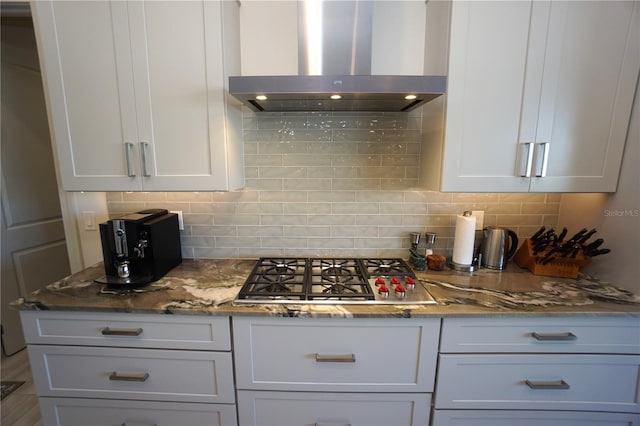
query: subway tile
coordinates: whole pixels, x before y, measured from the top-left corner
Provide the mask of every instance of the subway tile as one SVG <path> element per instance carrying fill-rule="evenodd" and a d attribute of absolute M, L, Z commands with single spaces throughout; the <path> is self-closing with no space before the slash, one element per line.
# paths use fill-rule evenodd
<path fill-rule="evenodd" d="M 261 237 L 261 248 L 280 248 L 284 249 L 301 248 L 307 248 L 307 238 L 277 237 Z"/>
<path fill-rule="evenodd" d="M 237 236 L 237 226 L 211 226 L 195 225 L 191 226 L 193 236 Z"/>
<path fill-rule="evenodd" d="M 284 214 L 331 214 L 331 203 L 316 203 L 310 202 L 308 203 L 284 203 Z"/>
<path fill-rule="evenodd" d="M 260 257 L 286 257 L 285 250 L 281 249 L 271 248 L 249 247 L 242 248 L 237 248 L 238 258 L 243 259 L 256 259 Z"/>
<path fill-rule="evenodd" d="M 230 237 L 222 236 L 220 237 L 215 237 L 216 247 L 221 248 L 228 248 L 233 247 L 237 248 L 240 247 L 244 247 L 259 246 L 261 241 L 261 237 Z"/>
<path fill-rule="evenodd" d="M 309 193 L 309 201 L 320 202 L 356 202 L 356 191 L 315 191 Z"/>
<path fill-rule="evenodd" d="M 306 152 L 313 154 L 324 154 L 334 156 L 352 155 L 357 154 L 358 150 L 358 144 L 353 142 L 342 142 L 330 141 L 332 142 L 327 142 L 308 144 Z"/>
<path fill-rule="evenodd" d="M 404 198 L 402 193 L 394 191 L 359 191 L 356 195 L 356 202 L 375 202 L 402 203 Z"/>
<path fill-rule="evenodd" d="M 381 179 L 381 190 L 386 191 L 394 190 L 398 191 L 409 190 L 417 187 L 419 183 L 417 179 L 388 179 L 384 178 L 386 179 Z"/>
<path fill-rule="evenodd" d="M 283 184 L 282 179 L 245 179 L 246 187 L 256 191 L 281 191 L 283 188 Z"/>
<path fill-rule="evenodd" d="M 214 225 L 256 225 L 260 224 L 260 216 L 256 215 L 226 215 L 218 214 L 214 216 Z"/>
<path fill-rule="evenodd" d="M 402 216 L 398 215 L 356 215 L 356 225 L 361 226 L 381 226 L 402 225 Z"/>
<path fill-rule="evenodd" d="M 123 192 L 122 197 L 124 202 L 131 201 L 157 201 L 161 202 L 166 201 L 166 192 Z"/>
<path fill-rule="evenodd" d="M 166 200 L 169 202 L 211 202 L 212 198 L 212 194 L 208 192 L 166 192 Z"/>
<path fill-rule="evenodd" d="M 237 236 L 254 236 L 263 237 L 284 236 L 284 226 L 272 226 L 261 225 L 257 226 L 237 226 Z"/>
<path fill-rule="evenodd" d="M 269 154 L 304 154 L 308 152 L 307 144 L 294 142 L 264 142 L 258 144 L 258 155 Z"/>
<path fill-rule="evenodd" d="M 236 211 L 234 203 L 191 203 L 191 212 L 198 214 L 212 214 L 221 213 L 232 214 Z"/>
<path fill-rule="evenodd" d="M 371 142 L 380 141 L 383 134 L 383 130 L 363 129 L 347 129 L 343 130 L 342 129 L 338 130 L 333 130 L 333 140 L 339 142 L 349 141 L 360 142 L 367 141 Z"/>
<path fill-rule="evenodd" d="M 303 116 L 285 116 L 271 117 L 269 116 L 265 117 L 261 116 L 257 118 L 257 130 L 282 130 L 287 131 L 295 129 L 305 129 L 308 127 L 307 122 L 307 118 Z"/>
<path fill-rule="evenodd" d="M 346 179 L 348 180 L 340 179 L 332 179 L 332 190 L 380 190 L 380 179 Z"/>
<path fill-rule="evenodd" d="M 382 248 L 386 249 L 403 248 L 403 238 L 355 238 L 355 247 L 360 248 Z M 404 256 L 405 257 L 409 256 L 407 251 Z"/>
<path fill-rule="evenodd" d="M 340 215 L 333 214 L 331 215 L 313 215 L 308 217 L 308 225 L 332 225 L 336 226 L 339 225 L 346 226 L 351 225 L 351 226 L 355 225 L 356 221 L 356 216 L 348 214 Z"/>
<path fill-rule="evenodd" d="M 560 203 L 523 203 L 521 211 L 524 214 L 551 214 L 556 215 L 559 213 Z"/>
<path fill-rule="evenodd" d="M 331 226 L 331 231 L 330 235 L 333 237 L 378 237 L 380 227 L 360 226 Z"/>
<path fill-rule="evenodd" d="M 298 154 L 294 155 L 290 154 L 283 154 L 283 165 L 286 166 L 329 166 L 331 165 L 331 155 L 306 154 Z"/>
<path fill-rule="evenodd" d="M 213 225 L 213 214 L 205 214 L 187 213 L 183 215 L 184 225 Z"/>
<path fill-rule="evenodd" d="M 237 205 L 236 212 L 239 214 L 282 214 L 284 210 L 282 203 L 238 203 Z"/>
<path fill-rule="evenodd" d="M 260 202 L 307 202 L 307 191 L 260 191 Z"/>
<path fill-rule="evenodd" d="M 309 177 L 318 178 L 328 178 L 345 179 L 349 179 L 358 177 L 358 173 L 359 169 L 357 167 L 348 166 L 344 167 L 307 167 L 307 173 Z"/>
<path fill-rule="evenodd" d="M 336 202 L 331 204 L 331 213 L 336 214 L 361 214 L 365 213 L 374 214 L 380 214 L 380 205 L 377 203 L 344 203 Z"/>
<path fill-rule="evenodd" d="M 281 154 L 273 154 L 269 155 L 265 154 L 261 154 L 257 155 L 245 155 L 245 167 L 254 166 L 284 166 L 283 155 Z"/>
<path fill-rule="evenodd" d="M 497 215 L 497 226 L 527 226 L 542 225 L 542 217 L 539 215 Z"/>
<path fill-rule="evenodd" d="M 194 259 L 204 259 L 227 258 L 238 258 L 238 254 L 239 252 L 237 248 L 233 248 L 201 247 L 195 247 L 194 250 Z"/>
<path fill-rule="evenodd" d="M 331 156 L 331 165 L 336 166 L 345 166 L 368 167 L 374 167 L 381 166 L 382 161 L 380 155 L 355 154 L 347 155 L 343 155 L 337 154 Z"/>
<path fill-rule="evenodd" d="M 405 177 L 405 169 L 396 167 L 358 167 L 357 170 L 357 178 L 392 178 L 401 179 Z"/>
<path fill-rule="evenodd" d="M 333 248 L 339 249 L 346 248 L 354 248 L 354 238 L 345 238 L 335 237 L 333 238 L 309 238 L 309 245 L 316 247 L 320 249 Z"/>
<path fill-rule="evenodd" d="M 307 237 L 327 237 L 331 235 L 331 228 L 328 226 L 285 226 L 284 229 L 284 236 Z"/>
<path fill-rule="evenodd" d="M 427 209 L 427 205 L 418 203 L 380 203 L 380 214 L 390 214 L 403 215 L 407 214 L 412 215 L 421 215 L 426 217 Z"/>
<path fill-rule="evenodd" d="M 499 198 L 499 202 L 504 203 L 512 203 L 535 202 L 544 202 L 547 194 L 541 194 L 519 193 L 505 193 L 503 194 L 496 194 Z"/>
<path fill-rule="evenodd" d="M 107 203 L 112 202 L 119 202 L 123 201 L 123 193 L 121 192 L 106 192 L 106 199 Z"/>
<path fill-rule="evenodd" d="M 268 225 L 272 226 L 277 225 L 282 225 L 301 226 L 307 224 L 307 215 L 260 215 L 260 225 Z"/>
<path fill-rule="evenodd" d="M 259 174 L 260 178 L 270 179 L 277 178 L 289 178 L 298 179 L 307 177 L 307 169 L 303 167 L 259 167 Z"/>
<path fill-rule="evenodd" d="M 283 190 L 332 190 L 332 179 L 328 178 L 323 179 L 321 178 L 308 178 L 304 179 L 283 179 Z"/>
<path fill-rule="evenodd" d="M 250 180 L 254 180 L 259 178 L 259 169 L 260 168 L 256 167 L 245 166 L 244 170 L 245 172 L 245 187 L 250 187 L 249 182 Z"/>

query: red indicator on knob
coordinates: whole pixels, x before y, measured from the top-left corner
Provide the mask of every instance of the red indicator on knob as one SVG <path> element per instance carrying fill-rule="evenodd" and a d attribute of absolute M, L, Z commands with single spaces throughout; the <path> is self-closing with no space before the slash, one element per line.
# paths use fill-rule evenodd
<path fill-rule="evenodd" d="M 405 291 L 405 289 L 402 285 L 398 284 L 395 288 L 395 292 L 398 293 L 404 293 Z"/>
<path fill-rule="evenodd" d="M 407 277 L 405 281 L 405 282 L 407 285 L 411 285 L 415 284 L 415 280 L 411 277 Z"/>
<path fill-rule="evenodd" d="M 390 282 L 392 285 L 396 285 L 400 284 L 400 282 L 398 278 L 397 277 L 393 277 Z"/>
<path fill-rule="evenodd" d="M 389 290 L 387 286 L 383 283 L 379 288 L 378 292 L 382 295 L 384 296 L 388 296 L 389 292 Z"/>
<path fill-rule="evenodd" d="M 385 280 L 381 277 L 378 277 L 375 282 L 375 285 L 383 285 L 385 284 Z"/>

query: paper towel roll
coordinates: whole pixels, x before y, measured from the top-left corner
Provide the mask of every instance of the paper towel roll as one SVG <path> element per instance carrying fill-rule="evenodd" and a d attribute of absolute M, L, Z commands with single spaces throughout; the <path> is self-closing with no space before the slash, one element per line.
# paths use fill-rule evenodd
<path fill-rule="evenodd" d="M 473 260 L 475 233 L 476 217 L 474 216 L 457 215 L 453 251 L 452 261 L 457 264 L 462 265 L 471 265 Z"/>

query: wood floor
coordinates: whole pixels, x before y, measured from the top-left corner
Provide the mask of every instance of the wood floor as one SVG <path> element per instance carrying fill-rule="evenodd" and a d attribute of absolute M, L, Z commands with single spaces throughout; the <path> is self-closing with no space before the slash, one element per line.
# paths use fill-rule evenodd
<path fill-rule="evenodd" d="M 3 355 L 0 361 L 1 371 L 1 377 L 3 381 L 25 381 L 25 383 L 3 400 L 0 404 L 1 419 L 0 424 L 3 426 L 42 426 L 41 417 L 28 359 L 27 350 L 24 349 L 19 352 L 11 356 L 7 357 Z"/>

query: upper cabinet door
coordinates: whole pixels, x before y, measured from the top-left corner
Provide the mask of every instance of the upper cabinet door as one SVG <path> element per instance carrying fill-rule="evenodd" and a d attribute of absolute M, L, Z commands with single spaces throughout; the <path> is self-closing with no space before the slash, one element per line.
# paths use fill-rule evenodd
<path fill-rule="evenodd" d="M 607 2 L 593 1 L 527 2 L 453 2 L 452 9 L 447 116 L 441 190 L 446 191 L 481 192 L 612 192 L 616 187 L 640 64 L 640 37 L 638 33 L 638 4 L 634 1 Z"/>
<path fill-rule="evenodd" d="M 616 188 L 640 66 L 640 4 L 636 1 L 564 1 L 551 3 L 546 51 L 536 141 L 549 142 L 546 176 L 539 178 L 540 169 L 534 170 L 530 191 L 543 192 L 614 192 Z"/>
<path fill-rule="evenodd" d="M 529 179 L 515 177 L 516 167 L 514 163 L 519 149 L 518 141 L 525 73 L 528 62 L 528 44 L 530 32 L 531 2 L 468 2 L 454 1 L 452 5 L 452 11 L 446 121 L 442 191 L 471 192 L 475 191 L 528 192 Z"/>
<path fill-rule="evenodd" d="M 117 187 L 123 190 L 141 190 L 141 180 L 128 176 L 136 174 L 138 159 L 134 145 L 137 141 L 137 128 L 126 7 L 124 3 L 58 1 L 54 2 L 33 2 L 32 7 L 52 137 L 57 155 L 63 188 L 67 190 L 81 190 L 85 189 L 106 190 Z"/>
<path fill-rule="evenodd" d="M 56 2 L 36 4 L 42 56 L 47 67 L 44 74 L 56 92 L 50 93 L 51 110 L 59 110 L 58 116 L 53 116 L 53 126 L 57 128 L 56 143 L 61 161 L 64 190 L 136 190 L 159 191 L 186 190 L 229 190 L 243 186 L 241 123 L 240 105 L 228 97 L 226 86 L 227 72 L 239 72 L 238 4 L 234 2 L 199 1 L 179 2 Z"/>

